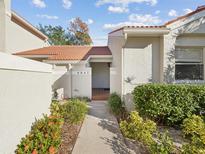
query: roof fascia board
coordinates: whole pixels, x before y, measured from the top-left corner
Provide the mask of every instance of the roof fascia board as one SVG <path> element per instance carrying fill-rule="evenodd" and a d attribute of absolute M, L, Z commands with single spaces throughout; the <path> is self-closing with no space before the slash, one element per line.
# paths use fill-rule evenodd
<path fill-rule="evenodd" d="M 11 16 L 11 20 L 23 28 L 34 34 L 36 36 L 43 40 L 47 41 L 48 39 L 48 37 L 44 34 L 41 32 L 35 27 L 27 21 L 13 11 L 12 10 Z"/>
<path fill-rule="evenodd" d="M 171 29 L 165 28 L 125 28 L 124 30 L 124 34 L 127 34 L 128 36 L 132 35 L 135 36 L 156 36 L 169 34 L 170 30 Z"/>
<path fill-rule="evenodd" d="M 76 64 L 80 62 L 80 60 L 44 60 L 43 62 L 50 64 Z"/>

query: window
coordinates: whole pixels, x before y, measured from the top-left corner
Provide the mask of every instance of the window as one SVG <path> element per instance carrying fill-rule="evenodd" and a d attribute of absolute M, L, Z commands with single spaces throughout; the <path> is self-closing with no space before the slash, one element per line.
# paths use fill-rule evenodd
<path fill-rule="evenodd" d="M 203 49 L 195 48 L 178 48 L 176 49 L 175 62 L 176 66 L 175 67 L 175 79 L 178 80 L 203 80 L 204 78 L 204 73 L 203 56 Z"/>

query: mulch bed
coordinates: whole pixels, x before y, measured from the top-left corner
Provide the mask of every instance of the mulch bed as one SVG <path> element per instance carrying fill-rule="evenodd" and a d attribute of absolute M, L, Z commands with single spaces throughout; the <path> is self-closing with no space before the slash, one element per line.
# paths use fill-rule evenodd
<path fill-rule="evenodd" d="M 58 154 L 71 154 L 73 149 L 79 133 L 82 125 L 82 123 L 74 125 L 70 125 L 70 124 L 65 122 L 62 128 L 62 141 Z"/>

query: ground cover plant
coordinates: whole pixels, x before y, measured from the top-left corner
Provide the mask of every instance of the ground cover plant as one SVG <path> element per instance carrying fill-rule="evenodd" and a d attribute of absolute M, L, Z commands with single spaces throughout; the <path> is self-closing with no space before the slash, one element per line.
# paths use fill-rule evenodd
<path fill-rule="evenodd" d="M 147 153 L 154 154 L 205 154 L 205 116 L 203 115 L 205 110 L 205 85 L 176 85 L 154 84 L 148 84 L 136 87 L 133 92 L 133 96 L 135 105 L 135 111 L 131 112 L 128 116 L 123 119 L 119 121 L 121 131 L 125 138 L 128 138 L 135 141 L 134 144 L 140 148 L 138 141 L 144 145 L 142 152 L 144 152 L 144 146 L 147 150 Z M 116 104 L 120 106 L 120 98 L 118 95 L 117 99 L 112 99 L 112 104 Z M 112 110 L 112 106 L 110 106 Z"/>
<path fill-rule="evenodd" d="M 64 153 L 70 153 L 72 149 L 73 148 L 69 149 L 68 150 L 69 145 L 64 146 L 64 142 L 66 141 L 72 144 L 77 136 L 78 131 L 73 129 L 79 128 L 78 124 L 82 122 L 84 118 L 87 111 L 87 107 L 86 102 L 78 100 L 79 99 L 72 99 L 74 100 L 69 100 L 63 103 L 61 103 L 57 101 L 52 102 L 50 109 L 51 114 L 48 116 L 49 115 L 44 115 L 42 119 L 36 120 L 33 124 L 31 128 L 31 131 L 23 138 L 22 139 L 15 152 L 17 154 L 48 154 L 46 153 L 53 154 L 57 153 L 60 151 L 64 151 Z M 71 138 L 72 140 L 71 142 L 64 138 Z M 68 149 L 62 149 L 63 148 L 67 147 L 66 148 Z M 70 134 L 72 132 L 75 134 Z"/>

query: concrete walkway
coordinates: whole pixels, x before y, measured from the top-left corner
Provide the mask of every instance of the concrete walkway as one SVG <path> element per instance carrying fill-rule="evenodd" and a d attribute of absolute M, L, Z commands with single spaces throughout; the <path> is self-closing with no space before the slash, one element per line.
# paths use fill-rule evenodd
<path fill-rule="evenodd" d="M 74 148 L 72 154 L 127 154 L 132 153 L 125 145 L 122 138 L 116 118 L 111 114 L 110 113 L 106 102 L 101 101 L 97 101 L 95 102 L 91 102 L 89 105 L 89 112 L 82 126 L 81 130 Z"/>

